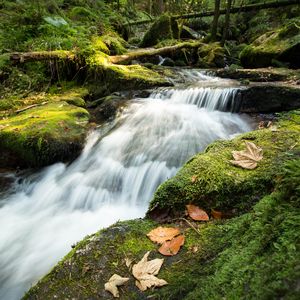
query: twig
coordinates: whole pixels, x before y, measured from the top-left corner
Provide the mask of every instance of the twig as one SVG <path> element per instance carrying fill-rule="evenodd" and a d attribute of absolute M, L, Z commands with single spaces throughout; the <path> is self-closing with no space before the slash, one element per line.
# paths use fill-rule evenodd
<path fill-rule="evenodd" d="M 45 105 L 47 102 L 43 102 L 39 104 L 34 104 L 18 110 L 14 112 L 16 113 L 19 114 L 17 113 L 23 112 L 29 109 L 39 106 Z"/>
<path fill-rule="evenodd" d="M 178 220 L 182 220 L 186 221 L 186 222 L 197 234 L 201 236 L 201 234 L 200 233 L 194 225 L 186 219 L 184 218 L 178 218 Z"/>

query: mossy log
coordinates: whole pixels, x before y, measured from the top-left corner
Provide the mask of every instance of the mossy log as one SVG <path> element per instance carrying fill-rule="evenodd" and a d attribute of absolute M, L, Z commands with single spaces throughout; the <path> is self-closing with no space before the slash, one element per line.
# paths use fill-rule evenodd
<path fill-rule="evenodd" d="M 74 61 L 75 59 L 75 54 L 69 51 L 59 50 L 55 51 L 43 51 L 27 52 L 23 52 L 25 53 L 19 52 L 12 53 L 8 56 L 10 56 L 10 60 L 14 63 L 24 63 L 32 61 L 37 61 L 54 60 L 58 60 L 62 59 L 65 60 Z"/>
<path fill-rule="evenodd" d="M 142 49 L 130 52 L 127 53 L 127 54 L 115 56 L 110 56 L 109 58 L 110 62 L 117 64 L 126 64 L 134 60 L 138 60 L 144 58 L 159 55 L 163 56 L 168 54 L 173 53 L 182 49 L 189 49 L 198 48 L 202 45 L 205 45 L 201 42 L 184 42 L 179 44 L 171 46 L 168 46 L 156 49 L 154 48 L 146 49 Z"/>

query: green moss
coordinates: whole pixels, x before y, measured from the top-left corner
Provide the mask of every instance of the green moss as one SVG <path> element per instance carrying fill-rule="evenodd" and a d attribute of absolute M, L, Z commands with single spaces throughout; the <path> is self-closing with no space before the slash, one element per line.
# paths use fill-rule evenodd
<path fill-rule="evenodd" d="M 112 55 L 120 55 L 125 53 L 126 52 L 126 48 L 125 47 L 127 44 L 124 39 L 123 39 L 117 34 L 113 32 L 110 32 L 100 37 L 102 41 L 105 45 L 106 45 Z"/>
<path fill-rule="evenodd" d="M 10 65 L 10 55 L 8 54 L 3 54 L 1 55 L 0 56 L 0 72 L 4 69 Z"/>
<path fill-rule="evenodd" d="M 225 65 L 224 58 L 225 52 L 224 50 L 219 43 L 212 43 L 208 44 L 205 44 L 198 49 L 198 56 L 199 60 L 198 61 L 198 65 L 202 67 L 224 67 Z"/>
<path fill-rule="evenodd" d="M 252 44 L 248 46 L 241 52 L 240 57 L 242 65 L 246 67 L 266 67 L 272 65 L 272 61 L 279 61 L 289 63 L 291 67 L 298 68 L 299 66 L 299 62 L 298 55 L 300 47 L 300 31 L 299 22 L 293 22 L 285 26 L 274 31 L 267 32 L 255 40 Z"/>
<path fill-rule="evenodd" d="M 270 190 L 274 187 L 274 182 L 277 173 L 283 161 L 290 158 L 295 151 L 299 151 L 300 147 L 296 142 L 300 138 L 299 111 L 294 112 L 281 115 L 281 120 L 278 125 L 278 131 L 272 131 L 269 129 L 259 130 L 244 134 L 230 141 L 218 141 L 210 145 L 205 152 L 195 156 L 189 161 L 185 165 L 177 174 L 177 175 L 161 185 L 158 189 L 150 205 L 150 210 L 156 208 L 170 209 L 174 211 L 183 210 L 186 204 L 192 202 L 206 209 L 216 208 L 222 210 L 230 210 L 234 209 L 239 212 L 246 211 L 263 195 L 268 194 Z M 230 163 L 232 156 L 231 152 L 234 150 L 241 150 L 245 148 L 244 141 L 251 141 L 263 149 L 264 157 L 259 163 L 257 168 L 249 171 L 235 166 Z M 196 181 L 191 180 L 196 175 Z"/>
<path fill-rule="evenodd" d="M 17 156 L 21 165 L 32 166 L 38 166 L 48 164 L 56 161 L 71 159 L 80 152 L 85 137 L 86 129 L 86 125 L 89 117 L 88 112 L 84 109 L 75 107 L 64 102 L 54 102 L 27 110 L 16 115 L 0 121 L 1 130 L 0 133 L 0 143 L 2 151 L 9 151 Z"/>
<path fill-rule="evenodd" d="M 173 265 L 159 275 L 173 283 L 157 292 L 161 299 L 275 299 L 279 298 L 290 299 L 296 299 L 299 295 L 296 287 L 299 276 L 299 252 L 300 248 L 299 237 L 299 224 L 300 219 L 299 208 L 299 190 L 294 199 L 290 198 L 284 191 L 282 190 L 265 197 L 254 207 L 253 211 L 242 216 L 226 221 L 222 224 L 218 224 L 205 227 L 200 230 L 199 243 L 199 252 L 191 257 L 187 257 L 186 261 L 178 266 Z M 289 164 L 289 170 L 298 170 L 282 175 L 287 181 L 295 177 L 299 183 L 299 175 L 300 159 Z M 285 188 L 290 190 L 291 194 L 296 191 L 289 182 Z"/>

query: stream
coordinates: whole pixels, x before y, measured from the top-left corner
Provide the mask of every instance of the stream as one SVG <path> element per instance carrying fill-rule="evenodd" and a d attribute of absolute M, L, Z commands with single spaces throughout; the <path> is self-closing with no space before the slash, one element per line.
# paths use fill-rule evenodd
<path fill-rule="evenodd" d="M 239 87 L 234 87 L 231 81 L 208 76 L 191 69 L 183 74 L 187 80 L 185 84 L 170 88 L 160 88 L 153 90 L 148 98 L 131 100 L 114 122 L 94 131 L 88 136 L 84 150 L 78 159 L 70 164 L 57 163 L 34 174 L 17 178 L 11 190 L 0 197 L 0 299 L 5 300 L 20 299 L 26 291 L 44 275 L 65 255 L 71 250 L 71 245 L 79 241 L 84 237 L 119 220 L 123 220 L 143 217 L 158 185 L 176 174 L 179 168 L 194 154 L 205 149 L 208 144 L 217 139 L 229 139 L 237 134 L 251 130 L 251 121 L 248 117 L 233 113 Z"/>

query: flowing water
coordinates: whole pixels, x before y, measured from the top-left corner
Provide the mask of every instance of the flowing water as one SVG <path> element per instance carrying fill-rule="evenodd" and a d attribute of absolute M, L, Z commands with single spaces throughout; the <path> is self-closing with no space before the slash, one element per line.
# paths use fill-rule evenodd
<path fill-rule="evenodd" d="M 152 196 L 158 185 L 175 174 L 179 167 L 194 154 L 204 149 L 208 144 L 217 139 L 227 139 L 236 134 L 250 130 L 249 120 L 224 110 L 232 110 L 236 100 L 237 88 L 228 87 L 227 82 L 206 76 L 195 71 L 182 74 L 192 82 L 186 87 L 156 89 L 147 99 L 133 99 L 120 116 L 106 131 L 98 130 L 91 133 L 81 156 L 70 165 L 58 163 L 44 169 L 38 173 L 19 180 L 14 186 L 14 190 L 1 199 L 0 220 L 0 299 L 7 300 L 19 299 L 27 289 L 46 273 L 61 258 L 70 250 L 73 243 L 94 232 L 119 220 L 142 217 Z"/>

